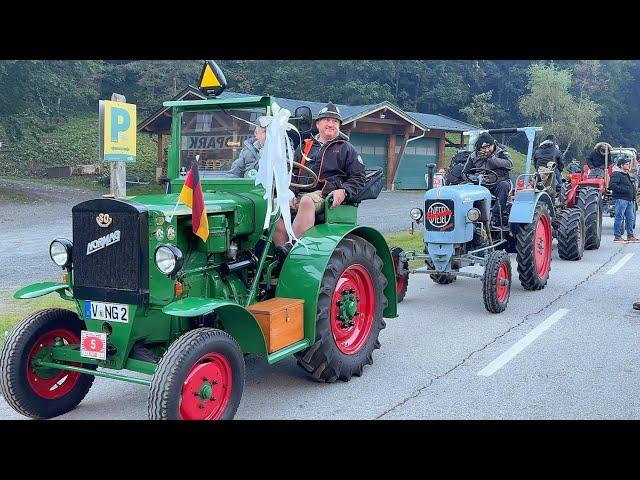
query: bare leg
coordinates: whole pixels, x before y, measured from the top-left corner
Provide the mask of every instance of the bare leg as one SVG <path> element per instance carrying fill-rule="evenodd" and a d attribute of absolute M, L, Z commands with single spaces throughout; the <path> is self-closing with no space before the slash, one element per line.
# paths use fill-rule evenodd
<path fill-rule="evenodd" d="M 277 225 L 273 235 L 273 241 L 275 245 L 282 245 L 288 240 L 288 236 L 284 225 L 284 221 L 280 218 Z"/>
<path fill-rule="evenodd" d="M 315 222 L 315 207 L 312 199 L 306 196 L 301 198 L 298 208 L 298 212 L 293 223 L 293 229 L 296 236 L 300 237 L 308 230 L 314 226 Z"/>

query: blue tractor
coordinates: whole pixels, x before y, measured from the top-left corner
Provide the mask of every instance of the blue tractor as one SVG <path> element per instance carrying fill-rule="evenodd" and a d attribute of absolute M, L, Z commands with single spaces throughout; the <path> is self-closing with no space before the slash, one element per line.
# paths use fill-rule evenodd
<path fill-rule="evenodd" d="M 495 198 L 487 187 L 497 182 L 497 174 L 491 170 L 473 170 L 465 175 L 466 184 L 449 185 L 433 188 L 434 165 L 428 165 L 427 188 L 424 197 L 424 208 L 413 208 L 410 213 L 413 222 L 423 224 L 424 252 L 404 251 L 396 247 L 391 249 L 396 271 L 398 302 L 405 297 L 410 273 L 427 273 L 437 284 L 451 284 L 458 275 L 482 279 L 484 304 L 488 312 L 497 313 L 504 311 L 509 299 L 512 277 L 509 253 L 516 253 L 517 269 L 522 286 L 527 290 L 539 290 L 544 288 L 549 278 L 553 235 L 557 237 L 561 258 L 574 259 L 570 255 L 581 257 L 584 249 L 584 224 L 580 209 L 565 209 L 557 213 L 553 202 L 538 173 L 530 173 L 535 134 L 541 127 L 524 127 L 468 131 L 470 150 L 481 132 L 488 132 L 493 135 L 525 133 L 529 142 L 525 170 L 517 179 L 509 194 L 506 212 L 498 218 L 491 219 Z M 424 260 L 426 268 L 410 271 L 408 262 L 414 259 Z M 478 264 L 484 267 L 483 274 L 461 270 L 461 268 Z"/>

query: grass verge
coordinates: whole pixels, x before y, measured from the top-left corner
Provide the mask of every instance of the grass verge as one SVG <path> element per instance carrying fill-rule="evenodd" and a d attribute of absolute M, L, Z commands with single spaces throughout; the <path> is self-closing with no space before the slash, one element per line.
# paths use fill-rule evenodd
<path fill-rule="evenodd" d="M 75 311 L 75 307 L 74 303 L 63 299 L 57 295 L 48 295 L 32 299 L 24 300 L 19 300 L 12 297 L 13 292 L 2 291 L 0 294 L 0 347 L 4 342 L 6 337 L 11 329 L 21 320 L 25 317 L 30 314 L 44 309 L 57 307 L 64 308 Z"/>

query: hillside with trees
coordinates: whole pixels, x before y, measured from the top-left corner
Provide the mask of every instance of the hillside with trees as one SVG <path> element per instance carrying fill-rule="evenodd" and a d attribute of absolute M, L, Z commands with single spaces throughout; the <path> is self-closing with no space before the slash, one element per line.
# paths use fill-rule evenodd
<path fill-rule="evenodd" d="M 218 62 L 225 74 L 231 91 L 346 104 L 371 104 L 387 100 L 395 103 L 405 110 L 445 115 L 488 128 L 533 124 L 543 126 L 545 133 L 555 133 L 566 156 L 582 158 L 596 141 L 605 140 L 613 145 L 640 147 L 640 61 L 558 61 L 426 60 L 359 61 L 355 60 L 301 61 L 226 60 Z M 41 175 L 48 167 L 95 163 L 98 155 L 98 99 L 109 99 L 113 91 L 125 95 L 128 102 L 137 104 L 140 121 L 188 84 L 196 84 L 202 67 L 202 61 L 141 61 L 4 60 L 0 65 L 0 175 Z M 129 171 L 150 179 L 154 174 L 156 147 L 154 138 L 140 134 L 138 142 L 138 164 Z"/>

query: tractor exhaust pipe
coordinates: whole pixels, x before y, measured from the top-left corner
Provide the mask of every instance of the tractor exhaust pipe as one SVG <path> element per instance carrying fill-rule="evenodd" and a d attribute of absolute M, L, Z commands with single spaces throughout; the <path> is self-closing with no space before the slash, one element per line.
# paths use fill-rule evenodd
<path fill-rule="evenodd" d="M 220 266 L 220 275 L 222 279 L 226 279 L 230 274 L 244 269 L 250 268 L 254 268 L 257 266 L 258 262 L 257 258 L 253 255 L 250 259 L 244 260 L 232 263 L 225 263 Z"/>
<path fill-rule="evenodd" d="M 435 171 L 436 165 L 432 163 L 428 163 L 430 164 L 427 164 L 427 190 L 429 190 L 433 188 L 434 171 Z"/>

